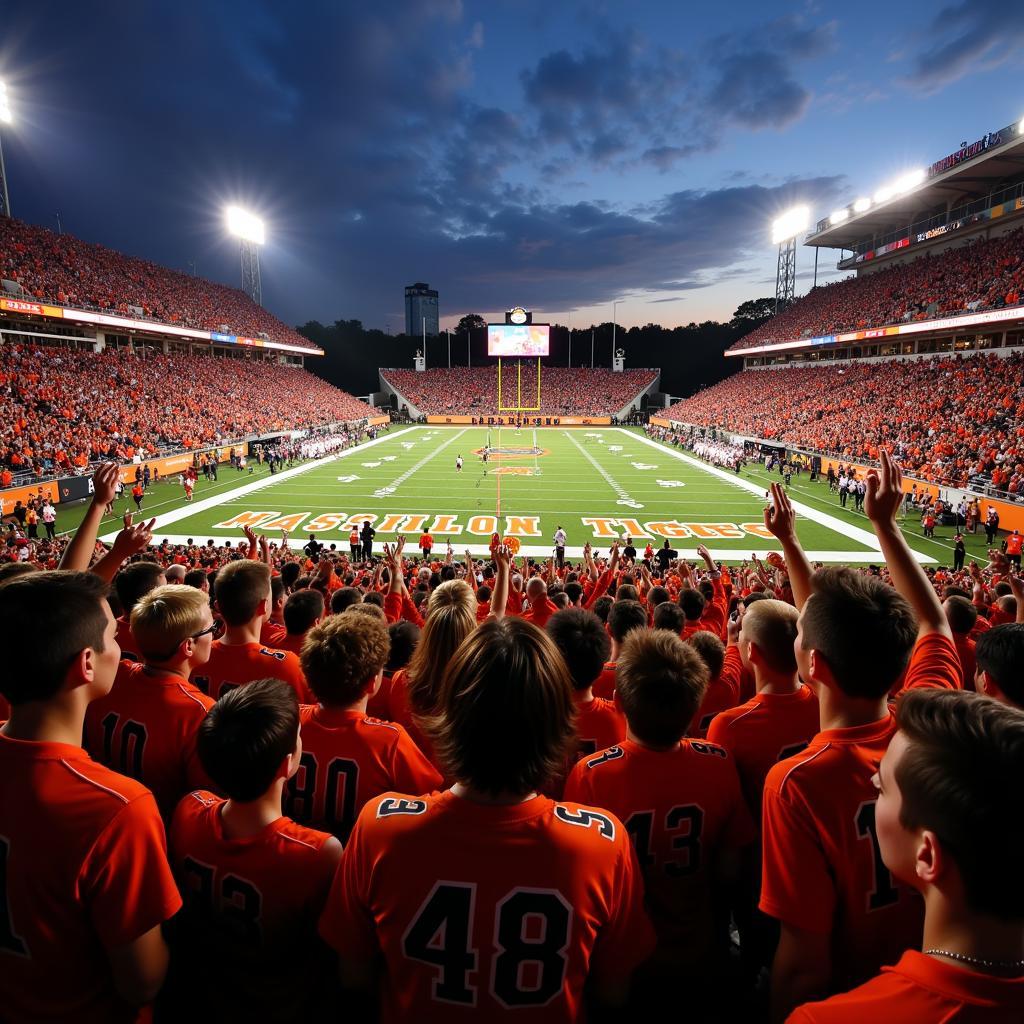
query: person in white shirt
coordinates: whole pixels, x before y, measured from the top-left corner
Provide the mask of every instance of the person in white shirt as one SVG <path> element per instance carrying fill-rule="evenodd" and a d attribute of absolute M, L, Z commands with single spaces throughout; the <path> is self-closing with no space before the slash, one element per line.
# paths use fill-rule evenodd
<path fill-rule="evenodd" d="M 567 536 L 561 525 L 559 525 L 554 535 L 555 554 L 557 567 L 560 571 L 564 567 L 565 549 L 567 540 Z"/>
<path fill-rule="evenodd" d="M 463 466 L 463 460 L 461 454 L 457 456 L 456 462 L 456 466 L 457 472 L 461 473 Z"/>

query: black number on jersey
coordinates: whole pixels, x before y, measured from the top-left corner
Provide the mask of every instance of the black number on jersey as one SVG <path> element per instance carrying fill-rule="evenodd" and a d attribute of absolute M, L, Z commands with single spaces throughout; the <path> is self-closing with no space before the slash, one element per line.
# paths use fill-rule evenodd
<path fill-rule="evenodd" d="M 324 822 L 331 833 L 343 840 L 347 839 L 355 823 L 359 771 L 357 763 L 349 759 L 335 758 L 327 764 L 324 803 Z M 314 755 L 304 751 L 301 756 L 299 770 L 286 784 L 284 813 L 300 823 L 307 824 L 313 820 L 315 795 L 318 783 L 319 765 Z"/>
<path fill-rule="evenodd" d="M 215 920 L 241 940 L 254 945 L 261 943 L 261 926 L 262 894 L 252 883 L 233 874 L 226 875 L 220 880 L 219 895 L 215 890 L 215 868 L 186 856 L 183 860 L 183 867 L 187 876 L 180 888 L 188 912 L 201 914 Z"/>
<path fill-rule="evenodd" d="M 5 837 L 0 837 L 0 950 L 22 957 L 29 957 L 29 952 L 24 941 L 15 930 L 13 922 L 9 899 L 8 880 L 8 865 L 10 850 L 10 841 Z"/>
<path fill-rule="evenodd" d="M 694 740 L 690 743 L 690 747 L 697 753 L 718 757 L 724 759 L 728 759 L 728 753 L 723 747 L 703 741 Z"/>
<path fill-rule="evenodd" d="M 586 828 L 590 828 L 594 824 L 598 824 L 599 834 L 610 841 L 614 841 L 615 835 L 615 825 L 611 818 L 604 814 L 583 808 L 573 811 L 562 805 L 556 805 L 554 812 L 556 818 L 568 824 Z"/>
<path fill-rule="evenodd" d="M 126 720 L 119 728 L 120 716 L 112 711 L 101 720 L 103 731 L 103 762 L 106 766 L 138 780 L 143 778 L 142 769 L 144 749 L 148 734 L 145 726 L 132 720 Z M 117 762 L 115 763 L 114 743 L 118 743 Z"/>
<path fill-rule="evenodd" d="M 417 799 L 406 799 L 386 798 L 378 805 L 376 817 L 381 818 L 396 815 L 418 815 L 425 812 L 427 806 L 425 801 Z"/>
<path fill-rule="evenodd" d="M 701 836 L 704 820 L 704 810 L 697 804 L 673 806 L 665 815 L 663 828 L 670 838 L 670 849 L 681 856 L 666 859 L 661 866 L 665 873 L 672 877 L 682 877 L 698 872 L 701 862 Z M 634 812 L 625 824 L 635 848 L 639 863 L 645 871 L 657 866 L 653 852 L 655 811 Z"/>
<path fill-rule="evenodd" d="M 489 992 L 506 1008 L 545 1006 L 562 991 L 567 965 L 567 957 L 573 910 L 560 893 L 550 890 L 513 889 L 495 907 L 496 949 Z M 477 1006 L 478 989 L 469 976 L 478 969 L 479 954 L 472 946 L 477 888 L 469 884 L 439 882 L 424 902 L 402 939 L 404 956 L 437 969 L 431 988 L 434 1000 L 466 1006 Z"/>
<path fill-rule="evenodd" d="M 623 751 L 621 747 L 617 746 L 613 746 L 603 751 L 600 756 L 592 760 L 588 761 L 586 767 L 592 769 L 606 762 L 623 757 Z"/>
<path fill-rule="evenodd" d="M 873 911 L 897 903 L 901 894 L 894 884 L 891 875 L 882 858 L 877 834 L 875 813 L 877 801 L 866 801 L 860 805 L 855 818 L 859 838 L 870 838 L 873 860 L 873 889 L 868 895 L 868 909 Z"/>

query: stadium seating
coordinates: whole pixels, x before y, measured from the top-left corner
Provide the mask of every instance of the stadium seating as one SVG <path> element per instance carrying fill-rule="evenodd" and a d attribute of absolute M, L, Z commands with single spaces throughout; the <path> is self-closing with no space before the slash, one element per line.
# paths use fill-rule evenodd
<path fill-rule="evenodd" d="M 30 471 L 37 477 L 84 469 L 91 462 L 110 457 L 125 461 L 163 449 L 191 449 L 249 435 L 352 420 L 375 414 L 371 407 L 302 369 L 272 363 L 182 355 L 148 355 L 145 359 L 120 351 L 95 352 L 53 348 L 6 345 L 0 351 L 0 464 L 16 475 Z"/>
<path fill-rule="evenodd" d="M 875 461 L 881 444 L 891 445 L 907 472 L 934 483 L 962 487 L 974 476 L 991 475 L 993 485 L 1015 497 L 1024 487 L 1024 357 L 1016 354 L 1004 359 L 989 355 L 929 359 L 924 361 L 893 361 L 741 372 L 665 410 L 664 417 L 699 426 L 719 426 L 744 435 L 777 440 L 812 451 L 848 459 Z"/>
<path fill-rule="evenodd" d="M 493 366 L 440 368 L 420 372 L 398 369 L 383 370 L 384 379 L 425 415 L 490 415 L 499 411 L 497 366 Z M 618 373 L 606 369 L 543 367 L 541 373 L 541 415 L 614 415 L 651 384 L 657 375 L 655 370 L 633 369 Z M 522 400 L 516 401 L 517 378 L 514 363 L 503 365 L 502 405 L 506 407 L 515 405 L 536 406 L 536 365 L 527 359 L 522 368 Z"/>
<path fill-rule="evenodd" d="M 1024 291 L 1024 229 L 1019 229 L 995 239 L 976 241 L 931 257 L 926 255 L 908 263 L 895 265 L 877 272 L 817 287 L 789 308 L 732 345 L 732 350 L 846 331 L 943 317 L 967 312 L 1020 305 Z"/>
<path fill-rule="evenodd" d="M 310 349 L 315 346 L 250 299 L 243 291 L 173 270 L 97 245 L 13 219 L 0 218 L 0 278 L 20 285 L 25 298 L 131 317 L 141 318 L 214 332 L 226 324 L 230 332 L 245 337 L 256 337 L 264 331 L 272 340 Z"/>

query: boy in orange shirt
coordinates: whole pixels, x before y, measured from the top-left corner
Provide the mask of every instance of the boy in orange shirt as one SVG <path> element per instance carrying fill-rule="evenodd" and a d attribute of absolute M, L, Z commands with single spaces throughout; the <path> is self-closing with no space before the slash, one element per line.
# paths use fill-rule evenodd
<path fill-rule="evenodd" d="M 603 626 L 597 616 L 586 610 L 568 608 L 555 613 L 548 621 L 545 629 L 560 651 L 572 677 L 576 707 L 576 727 L 579 740 L 578 746 L 570 763 L 570 768 L 582 756 L 613 745 L 626 738 L 626 720 L 613 702 L 593 695 L 592 685 L 601 672 L 610 651 L 610 642 Z"/>
<path fill-rule="evenodd" d="M 192 789 L 208 783 L 196 756 L 195 735 L 213 701 L 189 682 L 192 672 L 205 665 L 210 655 L 214 625 L 206 594 L 189 587 L 165 584 L 142 597 L 132 610 L 131 629 L 142 654 L 142 663 L 121 660 L 111 693 L 91 703 L 86 713 L 83 745 L 95 760 L 140 781 L 153 792 L 165 821 L 169 819 L 181 797 Z"/>
<path fill-rule="evenodd" d="M 174 965 L 166 999 L 169 1019 L 186 1020 L 201 1007 L 204 1018 L 222 1020 L 294 1021 L 323 1009 L 331 988 L 331 957 L 317 935 L 316 922 L 324 904 L 342 848 L 336 837 L 304 827 L 282 815 L 282 793 L 286 780 L 298 770 L 302 747 L 299 731 L 299 710 L 293 690 L 278 679 L 263 679 L 228 692 L 215 704 L 199 729 L 198 750 L 205 771 L 227 800 L 200 789 L 181 800 L 170 827 L 171 862 L 184 900 L 183 913 L 175 920 L 172 935 Z"/>
<path fill-rule="evenodd" d="M 719 887 L 730 884 L 736 875 L 740 849 L 754 839 L 755 831 L 741 793 L 735 763 L 725 749 L 685 737 L 707 684 L 707 668 L 691 647 L 666 630 L 633 631 L 625 642 L 618 662 L 616 700 L 625 713 L 629 729 L 625 741 L 578 762 L 565 785 L 565 799 L 610 810 L 630 833 L 645 879 L 646 900 L 658 937 L 658 951 L 643 975 L 649 999 L 664 988 L 677 989 L 682 980 L 689 1002 L 711 997 L 727 958 L 727 936 L 714 911 Z"/>
<path fill-rule="evenodd" d="M 225 635 L 213 642 L 209 660 L 202 673 L 196 675 L 194 683 L 216 701 L 227 689 L 241 686 L 256 679 L 271 677 L 282 679 L 295 690 L 300 703 L 311 703 L 312 699 L 302 673 L 298 657 L 294 653 L 263 646 L 259 640 L 261 628 L 272 606 L 271 570 L 264 562 L 241 560 L 227 564 L 218 572 L 215 582 L 215 603 L 225 623 Z"/>
<path fill-rule="evenodd" d="M 319 704 L 300 708 L 303 744 L 299 770 L 288 781 L 285 797 L 285 813 L 302 823 L 328 831 L 346 842 L 359 812 L 368 800 L 392 789 L 413 794 L 428 793 L 442 786 L 442 778 L 401 725 L 367 717 L 366 702 L 379 688 L 390 648 L 388 628 L 384 621 L 352 611 L 332 617 L 309 631 L 302 652 L 302 667 Z"/>
<path fill-rule="evenodd" d="M 9 581 L 0 586 L 0 618 L 12 639 L 0 687 L 11 706 L 10 719 L 0 730 L 0 862 L 3 874 L 0 944 L 0 1016 L 11 1022 L 74 1021 L 78 1024 L 129 1024 L 161 988 L 169 961 L 160 926 L 182 906 L 167 861 L 163 826 L 153 795 L 141 784 L 92 761 L 80 745 L 86 706 L 110 690 L 119 662 L 115 620 L 106 599 L 107 585 L 94 573 L 37 571 Z"/>
<path fill-rule="evenodd" d="M 878 790 L 875 820 L 882 861 L 891 873 L 922 894 L 925 909 L 922 951 L 908 949 L 894 966 L 852 991 L 800 1007 L 789 1018 L 790 1024 L 894 1024 L 968 1020 L 977 1024 L 1014 1024 L 1024 1019 L 1024 888 L 1017 860 L 1024 841 L 1024 801 L 1019 781 L 1024 771 L 1024 713 L 970 692 L 907 692 L 896 709 L 897 731 L 873 780 Z"/>
<path fill-rule="evenodd" d="M 763 864 L 760 910 L 781 922 L 780 937 L 772 968 L 772 1019 L 781 1020 L 797 1005 L 862 982 L 919 942 L 922 914 L 920 900 L 890 876 L 879 856 L 875 818 L 876 791 L 870 782 L 896 728 L 886 698 L 905 672 L 905 688 L 924 686 L 959 688 L 960 668 L 948 623 L 934 589 L 910 550 L 895 520 L 903 499 L 901 471 L 882 450 L 882 470 L 868 472 L 865 511 L 874 528 L 894 586 L 848 568 L 823 569 L 814 574 L 796 537 L 794 512 L 781 486 L 772 485 L 772 504 L 765 509 L 765 525 L 781 543 L 800 615 L 795 650 L 800 678 L 818 694 L 820 730 L 805 751 L 774 766 L 767 775 L 762 806 Z M 870 643 L 870 665 L 862 656 Z"/>

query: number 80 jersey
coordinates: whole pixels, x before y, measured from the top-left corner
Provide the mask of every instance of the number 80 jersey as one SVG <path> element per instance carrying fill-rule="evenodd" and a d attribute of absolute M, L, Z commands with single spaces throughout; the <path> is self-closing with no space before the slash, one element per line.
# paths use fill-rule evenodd
<path fill-rule="evenodd" d="M 620 822 L 608 812 L 538 796 L 516 805 L 491 806 L 473 803 L 446 791 L 416 798 L 388 793 L 364 806 L 344 855 L 320 924 L 321 934 L 345 960 L 367 962 L 383 952 L 388 980 L 383 989 L 383 1021 L 451 1022 L 461 1019 L 492 1019 L 513 1008 L 521 1021 L 568 1022 L 581 1018 L 585 983 L 590 972 L 606 983 L 625 979 L 653 948 L 653 932 L 643 909 L 642 880 L 629 838 Z"/>

